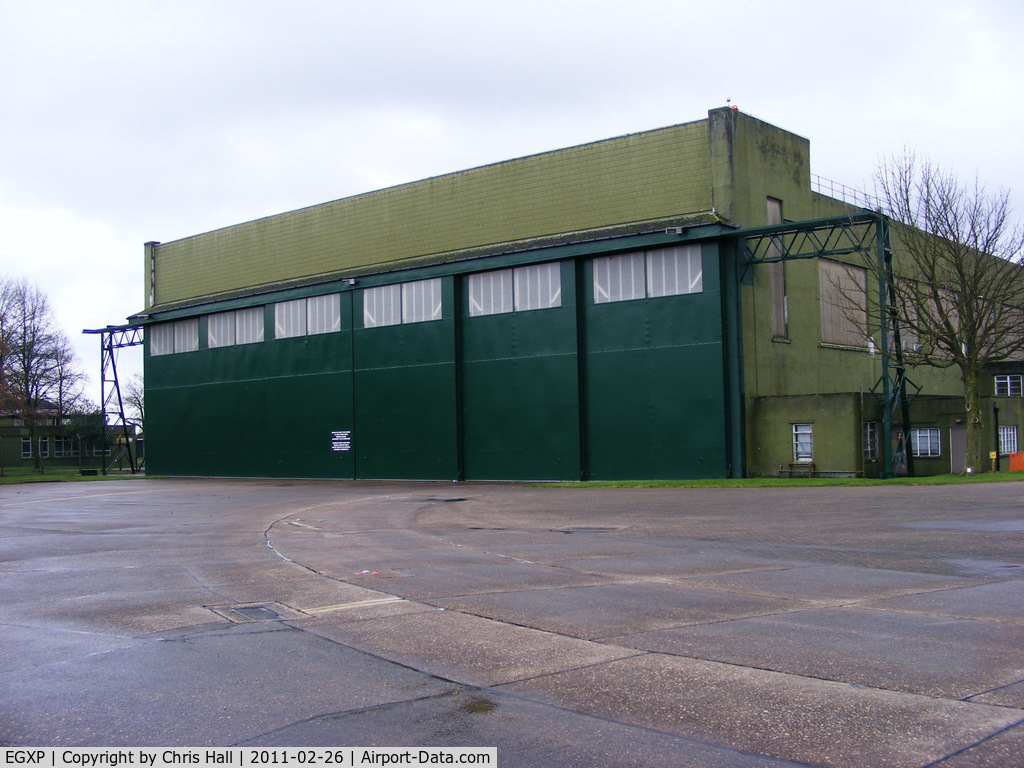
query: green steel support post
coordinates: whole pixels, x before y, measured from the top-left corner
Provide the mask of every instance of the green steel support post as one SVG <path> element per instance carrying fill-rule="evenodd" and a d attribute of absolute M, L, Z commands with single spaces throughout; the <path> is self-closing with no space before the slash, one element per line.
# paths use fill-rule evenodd
<path fill-rule="evenodd" d="M 883 418 L 884 464 L 883 478 L 896 477 L 900 465 L 905 461 L 908 476 L 914 476 L 913 456 L 909 446 L 909 433 L 910 429 L 909 404 L 906 389 L 907 383 L 899 321 L 899 310 L 895 294 L 889 220 L 885 215 L 879 213 L 876 228 L 876 237 L 879 260 L 879 299 L 885 324 L 881 334 L 882 356 L 882 383 L 884 410 Z M 901 425 L 895 451 L 892 450 L 892 418 L 898 406 L 900 410 Z"/>
<path fill-rule="evenodd" d="M 742 349 L 740 287 L 740 271 L 738 265 L 739 254 L 734 242 L 722 242 L 718 249 L 722 277 L 723 339 L 725 348 L 727 425 L 728 436 L 727 455 L 728 474 L 732 479 L 745 477 L 743 371 Z"/>

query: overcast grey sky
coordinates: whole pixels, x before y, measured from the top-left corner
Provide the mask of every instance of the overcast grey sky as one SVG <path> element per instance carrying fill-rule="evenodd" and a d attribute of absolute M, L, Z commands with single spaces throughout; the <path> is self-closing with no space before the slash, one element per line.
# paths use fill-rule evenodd
<path fill-rule="evenodd" d="M 98 402 L 98 340 L 79 331 L 118 323 L 143 307 L 143 242 L 171 240 L 248 220 L 417 179 L 557 148 L 694 120 L 731 99 L 741 110 L 810 139 L 812 172 L 855 187 L 867 187 L 878 161 L 908 146 L 966 178 L 1013 190 L 1016 210 L 1024 213 L 1024 159 L 1021 154 L 1024 6 L 1019 0 L 865 0 L 861 3 L 661 0 L 519 0 L 497 4 L 483 0 L 290 0 L 130 0 L 0 0 L 0 274 L 32 280 L 46 291 L 93 380 L 88 395 Z M 128 354 L 123 369 L 140 368 Z"/>

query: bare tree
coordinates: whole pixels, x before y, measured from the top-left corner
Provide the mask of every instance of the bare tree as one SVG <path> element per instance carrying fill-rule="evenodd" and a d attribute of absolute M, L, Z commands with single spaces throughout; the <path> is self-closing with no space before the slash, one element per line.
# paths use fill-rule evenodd
<path fill-rule="evenodd" d="M 979 384 L 982 371 L 990 364 L 1015 357 L 1024 349 L 1024 233 L 1012 218 L 1008 192 L 989 193 L 981 182 L 963 185 L 956 176 L 906 152 L 882 165 L 875 175 L 876 189 L 893 222 L 894 277 L 890 290 L 908 346 L 907 364 L 959 369 L 967 418 L 967 469 L 983 472 L 982 415 Z"/>
<path fill-rule="evenodd" d="M 15 406 L 17 398 L 14 393 L 12 378 L 9 374 L 14 337 L 13 328 L 13 321 L 15 313 L 15 292 L 11 283 L 5 279 L 0 279 L 0 410 L 5 411 L 12 410 Z"/>
<path fill-rule="evenodd" d="M 28 429 L 33 447 L 38 445 L 38 428 L 48 419 L 59 420 L 73 408 L 82 395 L 82 386 L 85 380 L 66 335 L 59 328 L 46 296 L 39 288 L 24 281 L 13 281 L 0 278 L 0 361 L 7 409 L 18 413 Z M 40 453 L 35 450 L 37 467 Z"/>
<path fill-rule="evenodd" d="M 134 374 L 125 385 L 124 392 L 124 402 L 128 409 L 130 418 L 138 423 L 140 427 L 144 430 L 144 380 L 142 374 Z"/>
<path fill-rule="evenodd" d="M 50 397 L 62 417 L 77 409 L 84 395 L 83 388 L 87 378 L 81 368 L 68 338 L 60 332 L 55 338 L 51 353 L 52 357 L 52 381 Z"/>

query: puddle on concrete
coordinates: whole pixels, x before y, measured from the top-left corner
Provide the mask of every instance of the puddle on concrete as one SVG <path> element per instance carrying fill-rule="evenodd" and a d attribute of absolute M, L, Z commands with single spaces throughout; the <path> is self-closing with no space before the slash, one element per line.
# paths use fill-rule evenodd
<path fill-rule="evenodd" d="M 461 711 L 471 714 L 487 714 L 494 711 L 497 707 L 495 703 L 487 699 L 478 697 L 474 697 L 460 706 Z"/>
<path fill-rule="evenodd" d="M 1021 578 L 1024 574 L 1024 563 L 1012 563 L 993 559 L 973 558 L 958 558 L 947 560 L 954 566 L 956 575 L 1004 578 Z"/>

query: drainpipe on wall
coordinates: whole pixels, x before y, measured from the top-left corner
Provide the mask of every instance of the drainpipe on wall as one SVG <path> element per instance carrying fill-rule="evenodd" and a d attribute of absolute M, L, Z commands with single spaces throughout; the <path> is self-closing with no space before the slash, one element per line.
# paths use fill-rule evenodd
<path fill-rule="evenodd" d="M 146 273 L 146 309 L 152 308 L 156 302 L 156 247 L 161 244 L 156 241 L 151 241 L 144 244 L 145 251 Z"/>

